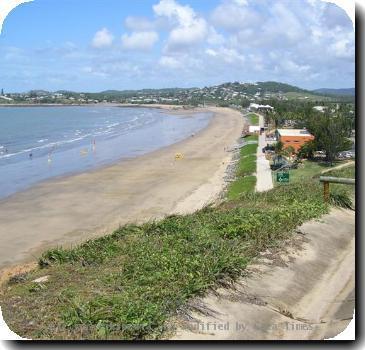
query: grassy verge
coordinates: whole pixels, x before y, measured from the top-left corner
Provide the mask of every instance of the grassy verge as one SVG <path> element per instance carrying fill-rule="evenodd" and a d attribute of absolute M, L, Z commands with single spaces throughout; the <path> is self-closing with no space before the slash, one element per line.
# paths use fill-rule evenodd
<path fill-rule="evenodd" d="M 312 179 L 315 181 L 319 181 L 322 171 L 329 170 L 329 166 L 323 163 L 308 161 L 304 161 L 298 169 L 290 170 L 290 183 L 298 183 L 307 181 L 307 179 Z M 355 195 L 355 186 L 351 186 L 338 184 L 331 184 L 330 189 L 331 203 L 334 205 L 346 208 L 353 208 L 353 202 Z M 355 165 L 354 165 L 340 169 L 336 169 L 326 172 L 325 176 L 329 176 L 351 178 L 355 178 Z M 275 186 L 283 186 L 276 182 L 276 174 L 274 171 L 273 175 L 273 179 Z M 339 165 L 344 164 L 343 160 L 342 162 L 335 162 L 334 168 Z"/>
<path fill-rule="evenodd" d="M 256 162 L 257 156 L 256 156 L 258 144 L 249 144 L 240 149 L 240 156 L 239 161 L 237 167 L 236 174 L 237 178 L 234 182 L 230 184 L 227 195 L 230 200 L 236 199 L 243 193 L 249 192 L 253 192 L 255 188 L 256 184 L 256 177 L 254 174 L 256 171 Z M 258 141 L 258 136 L 253 135 L 245 138 L 245 142 L 254 141 Z"/>
<path fill-rule="evenodd" d="M 257 126 L 259 125 L 259 116 L 256 114 L 252 113 L 248 115 L 248 120 L 249 118 L 250 125 Z"/>
<path fill-rule="evenodd" d="M 298 169 L 294 169 L 290 170 L 290 182 L 299 182 L 307 180 L 309 178 L 314 178 L 319 179 L 320 175 L 321 175 L 322 171 L 329 170 L 329 166 L 324 163 L 316 162 L 314 161 L 304 160 L 302 164 L 299 165 Z M 354 175 L 354 171 L 355 167 L 354 166 L 349 168 L 344 168 L 337 171 L 335 170 L 327 172 L 325 176 L 336 176 L 340 177 L 339 174 L 343 174 L 342 178 L 343 177 L 350 177 Z M 280 185 L 276 181 L 276 172 L 273 172 L 273 178 L 275 185 Z M 343 162 L 336 162 L 333 167 L 343 164 Z M 348 169 L 353 168 L 353 171 Z M 350 176 L 345 176 L 347 174 Z"/>
<path fill-rule="evenodd" d="M 355 186 L 338 184 L 331 184 L 330 187 L 331 204 L 351 209 L 355 208 L 354 207 L 355 191 Z M 336 169 L 327 173 L 326 172 L 326 176 L 349 178 L 355 179 L 356 175 L 355 165 L 353 165 L 348 167 L 336 170 Z"/>
<path fill-rule="evenodd" d="M 257 179 L 256 176 L 244 176 L 246 177 L 239 178 L 234 182 L 230 185 L 228 192 L 228 197 L 231 199 L 235 199 L 239 197 L 242 193 L 253 192 L 255 188 Z"/>

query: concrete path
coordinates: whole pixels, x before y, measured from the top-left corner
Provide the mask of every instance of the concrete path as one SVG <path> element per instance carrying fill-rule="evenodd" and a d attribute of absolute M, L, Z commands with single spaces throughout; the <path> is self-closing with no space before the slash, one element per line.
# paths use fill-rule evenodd
<path fill-rule="evenodd" d="M 256 191 L 261 192 L 267 191 L 273 188 L 272 173 L 270 167 L 270 161 L 266 160 L 265 155 L 262 150 L 266 145 L 265 137 L 266 137 L 265 133 L 261 134 L 263 135 L 259 135 L 259 144 L 257 154 L 257 175 L 256 173 L 257 178 Z M 259 115 L 259 123 L 260 127 L 264 127 L 264 117 L 261 115 Z"/>
<path fill-rule="evenodd" d="M 189 316 L 181 317 L 177 321 L 179 328 L 173 339 L 184 340 L 277 340 L 328 339 L 334 337 L 346 329 L 353 316 L 355 299 L 355 246 L 355 215 L 353 211 L 335 209 L 319 221 L 311 221 L 301 226 L 294 238 L 285 243 L 285 251 L 267 251 L 252 265 L 248 268 L 247 276 L 240 279 L 232 289 L 221 288 L 203 298 L 191 301 L 192 311 Z"/>

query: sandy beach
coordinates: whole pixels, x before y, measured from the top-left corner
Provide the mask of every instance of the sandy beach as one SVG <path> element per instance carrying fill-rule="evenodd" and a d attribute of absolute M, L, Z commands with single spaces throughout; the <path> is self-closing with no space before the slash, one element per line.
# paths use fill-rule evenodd
<path fill-rule="evenodd" d="M 211 107 L 207 109 L 194 109 L 194 111 L 212 111 L 214 115 L 209 126 L 190 138 L 173 145 L 131 160 L 122 161 L 111 166 L 80 174 L 50 180 L 0 201 L 0 226 L 1 236 L 0 259 L 0 269 L 8 268 L 16 265 L 34 261 L 44 249 L 57 246 L 68 246 L 79 243 L 90 238 L 110 233 L 120 225 L 130 222 L 139 222 L 159 218 L 171 213 L 186 213 L 200 208 L 217 197 L 224 187 L 224 174 L 232 155 L 224 150 L 235 144 L 241 133 L 244 121 L 240 113 L 231 109 Z M 183 154 L 183 159 L 175 160 L 176 153 Z"/>

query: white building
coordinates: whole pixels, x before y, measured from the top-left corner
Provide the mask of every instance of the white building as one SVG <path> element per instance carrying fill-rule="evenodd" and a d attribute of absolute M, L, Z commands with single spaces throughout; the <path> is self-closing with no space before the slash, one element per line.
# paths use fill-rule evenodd
<path fill-rule="evenodd" d="M 313 109 L 315 110 L 323 113 L 327 108 L 326 106 L 314 106 Z"/>
<path fill-rule="evenodd" d="M 269 105 L 262 105 L 254 103 L 251 103 L 249 107 L 250 111 L 273 111 L 274 109 L 275 108 Z"/>

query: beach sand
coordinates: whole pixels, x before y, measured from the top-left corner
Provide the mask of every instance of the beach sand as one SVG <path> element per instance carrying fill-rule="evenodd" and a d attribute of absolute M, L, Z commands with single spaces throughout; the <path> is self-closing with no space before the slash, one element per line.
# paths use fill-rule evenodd
<path fill-rule="evenodd" d="M 121 161 L 113 165 L 85 173 L 53 179 L 39 184 L 31 188 L 0 201 L 0 230 L 1 234 L 0 267 L 3 273 L 13 266 L 35 261 L 42 251 L 50 247 L 63 246 L 67 247 L 81 242 L 87 239 L 110 233 L 120 225 L 130 222 L 141 222 L 157 218 L 173 213 L 189 213 L 216 199 L 224 187 L 224 174 L 232 155 L 224 150 L 235 144 L 242 131 L 244 120 L 239 112 L 229 109 L 212 107 L 205 109 L 195 109 L 196 112 L 211 111 L 215 113 L 208 127 L 187 139 L 170 146 L 134 159 Z M 175 160 L 176 153 L 182 153 L 183 159 Z"/>

